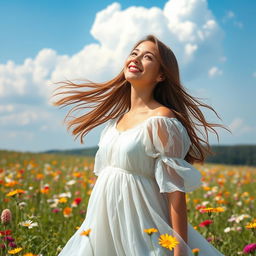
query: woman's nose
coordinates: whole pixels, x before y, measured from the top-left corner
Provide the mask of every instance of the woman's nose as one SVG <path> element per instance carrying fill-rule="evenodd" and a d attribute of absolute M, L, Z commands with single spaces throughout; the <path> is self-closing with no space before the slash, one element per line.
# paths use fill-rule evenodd
<path fill-rule="evenodd" d="M 133 58 L 133 61 L 138 62 L 140 59 L 140 55 L 135 55 L 137 56 L 133 56 L 132 60 Z"/>

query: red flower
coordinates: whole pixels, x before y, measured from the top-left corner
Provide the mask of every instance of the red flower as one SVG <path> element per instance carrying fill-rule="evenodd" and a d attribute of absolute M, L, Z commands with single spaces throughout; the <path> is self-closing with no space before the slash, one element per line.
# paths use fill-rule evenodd
<path fill-rule="evenodd" d="M 75 204 L 79 205 L 82 199 L 80 198 L 75 198 L 74 201 Z"/>
<path fill-rule="evenodd" d="M 209 226 L 209 225 L 213 223 L 213 221 L 211 220 L 206 220 L 202 222 L 198 225 L 201 227 Z"/>
<path fill-rule="evenodd" d="M 5 235 L 10 235 L 11 234 L 11 230 L 3 230 L 5 231 L 0 231 L 0 234 L 4 236 Z"/>

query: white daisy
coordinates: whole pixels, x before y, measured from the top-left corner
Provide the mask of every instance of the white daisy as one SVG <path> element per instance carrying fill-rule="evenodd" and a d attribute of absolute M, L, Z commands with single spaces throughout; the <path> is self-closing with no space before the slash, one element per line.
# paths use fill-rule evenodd
<path fill-rule="evenodd" d="M 28 220 L 18 223 L 22 226 L 26 227 L 30 229 L 36 226 L 38 226 L 38 223 L 36 222 L 33 223 L 31 220 Z"/>

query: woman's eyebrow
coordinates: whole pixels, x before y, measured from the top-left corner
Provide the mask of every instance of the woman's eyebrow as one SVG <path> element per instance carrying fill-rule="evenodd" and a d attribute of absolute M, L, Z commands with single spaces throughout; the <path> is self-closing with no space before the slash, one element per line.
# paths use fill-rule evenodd
<path fill-rule="evenodd" d="M 155 58 L 155 54 L 149 51 L 144 52 L 147 53 L 149 53 L 153 55 Z M 136 48 L 132 51 L 140 51 L 140 50 Z"/>

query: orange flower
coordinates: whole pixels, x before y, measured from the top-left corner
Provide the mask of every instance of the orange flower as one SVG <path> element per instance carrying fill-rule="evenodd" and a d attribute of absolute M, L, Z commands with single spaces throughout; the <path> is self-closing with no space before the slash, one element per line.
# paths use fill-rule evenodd
<path fill-rule="evenodd" d="M 144 233 L 145 231 L 148 235 L 152 235 L 152 233 L 158 232 L 158 230 L 154 228 L 149 228 L 151 229 L 144 229 Z"/>
<path fill-rule="evenodd" d="M 68 207 L 65 207 L 63 211 L 64 217 L 69 217 L 70 216 L 72 212 L 72 208 Z"/>
<path fill-rule="evenodd" d="M 45 176 L 41 173 L 39 173 L 36 175 L 36 179 L 39 180 L 43 179 L 44 177 Z"/>
<path fill-rule="evenodd" d="M 45 187 L 40 190 L 41 192 L 41 193 L 45 194 L 49 193 L 49 191 L 50 187 L 48 186 L 43 186 Z"/>
<path fill-rule="evenodd" d="M 17 184 L 19 183 L 16 181 L 11 181 L 4 184 L 6 185 L 4 186 L 9 187 L 13 187 Z"/>
<path fill-rule="evenodd" d="M 86 236 L 90 236 L 89 235 L 91 231 L 91 229 L 87 229 L 89 230 L 85 230 L 80 233 L 80 235 Z"/>

